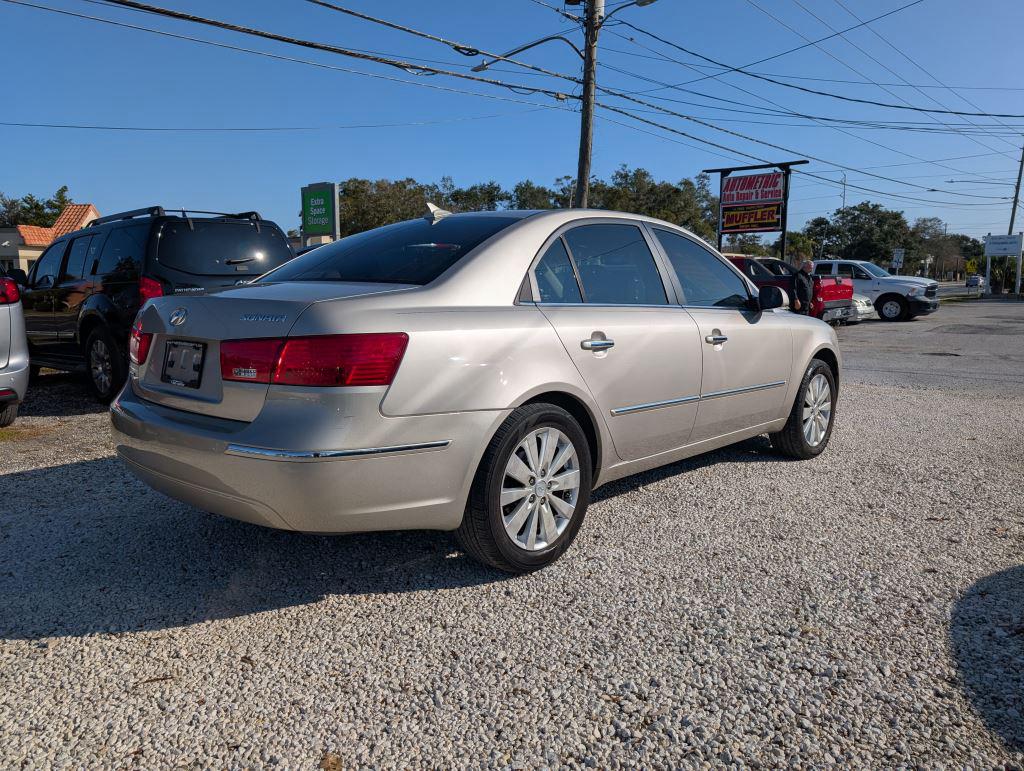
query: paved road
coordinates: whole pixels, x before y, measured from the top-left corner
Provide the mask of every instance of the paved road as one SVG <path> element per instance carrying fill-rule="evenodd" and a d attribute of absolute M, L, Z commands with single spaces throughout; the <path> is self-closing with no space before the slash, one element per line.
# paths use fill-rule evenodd
<path fill-rule="evenodd" d="M 444 535 L 407 533 L 320 538 L 262 530 L 195 511 L 143 488 L 110 455 L 105 414 L 92 406 L 73 377 L 49 376 L 33 391 L 23 420 L 0 436 L 0 767 L 328 767 L 663 767 L 698 764 L 978 767 L 1024 763 L 1024 520 L 1020 495 L 1024 452 L 1024 304 L 947 303 L 932 317 L 902 324 L 867 323 L 838 331 L 846 359 L 837 429 L 827 453 L 812 463 L 783 462 L 760 440 L 616 483 L 599 491 L 577 543 L 560 563 L 534 576 L 509 579 L 468 562 Z"/>

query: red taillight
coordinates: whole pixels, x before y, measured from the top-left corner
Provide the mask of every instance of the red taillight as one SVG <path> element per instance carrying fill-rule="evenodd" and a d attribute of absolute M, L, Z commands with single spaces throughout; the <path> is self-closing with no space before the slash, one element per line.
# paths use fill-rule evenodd
<path fill-rule="evenodd" d="M 139 282 L 138 294 L 139 294 L 140 305 L 143 305 L 150 299 L 161 297 L 164 294 L 162 285 L 159 281 L 146 277 L 142 277 Z"/>
<path fill-rule="evenodd" d="M 12 304 L 18 302 L 20 298 L 20 293 L 17 285 L 12 279 L 6 278 L 0 278 L 0 305 L 5 304 Z"/>
<path fill-rule="evenodd" d="M 137 318 L 131 330 L 129 345 L 129 353 L 131 361 L 137 364 L 142 364 L 146 362 L 150 349 L 153 335 L 142 331 L 141 321 Z"/>
<path fill-rule="evenodd" d="M 220 345 L 221 375 L 224 380 L 247 382 L 269 383 L 284 340 L 278 339 L 225 340 Z"/>
<path fill-rule="evenodd" d="M 225 341 L 221 345 L 221 377 L 226 380 L 326 387 L 390 385 L 401 361 L 408 342 L 406 333 L 383 333 L 248 340 Z"/>

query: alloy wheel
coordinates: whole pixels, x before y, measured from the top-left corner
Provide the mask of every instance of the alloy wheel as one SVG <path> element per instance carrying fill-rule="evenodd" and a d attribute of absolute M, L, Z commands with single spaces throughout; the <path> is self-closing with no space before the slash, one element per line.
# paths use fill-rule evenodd
<path fill-rule="evenodd" d="M 102 339 L 95 339 L 90 349 L 90 373 L 96 388 L 102 395 L 109 392 L 113 378 L 113 369 L 109 350 Z"/>
<path fill-rule="evenodd" d="M 544 427 L 531 432 L 515 447 L 508 460 L 503 477 L 500 501 L 503 522 L 506 533 L 516 546 L 527 551 L 539 551 L 552 545 L 567 527 L 574 513 L 579 496 L 580 470 L 578 455 L 572 441 L 563 433 L 554 427 Z"/>
<path fill-rule="evenodd" d="M 805 393 L 802 422 L 804 437 L 809 446 L 816 447 L 822 442 L 827 432 L 831 419 L 833 406 L 831 386 L 824 374 L 818 373 L 809 381 Z"/>

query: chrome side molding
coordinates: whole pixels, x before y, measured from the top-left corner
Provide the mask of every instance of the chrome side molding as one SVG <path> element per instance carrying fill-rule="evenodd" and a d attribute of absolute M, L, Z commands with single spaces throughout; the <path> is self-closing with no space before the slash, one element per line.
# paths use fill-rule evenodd
<path fill-rule="evenodd" d="M 229 443 L 224 454 L 242 457 L 284 461 L 313 461 L 326 460 L 439 450 L 448 446 L 452 440 L 440 440 L 429 442 L 403 445 L 350 449 L 324 450 L 288 450 L 257 447 Z"/>
<path fill-rule="evenodd" d="M 613 409 L 610 411 L 612 416 L 617 416 L 650 410 L 658 409 L 696 401 L 707 400 L 770 389 L 785 386 L 788 381 L 773 381 L 773 382 L 738 388 L 722 390 L 705 394 L 685 397 L 662 401 L 646 403 Z"/>

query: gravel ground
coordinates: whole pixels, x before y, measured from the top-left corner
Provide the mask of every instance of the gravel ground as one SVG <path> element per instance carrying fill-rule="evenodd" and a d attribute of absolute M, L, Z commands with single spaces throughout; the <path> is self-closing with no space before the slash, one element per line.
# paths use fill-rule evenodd
<path fill-rule="evenodd" d="M 930 318 L 899 325 L 868 323 L 839 331 L 847 362 L 837 425 L 829 450 L 814 462 L 784 462 L 761 439 L 619 482 L 598 491 L 578 541 L 562 561 L 534 576 L 511 578 L 480 568 L 457 552 L 443 533 L 401 533 L 325 538 L 268 531 L 201 513 L 150 491 L 125 473 L 110 451 L 106 416 L 72 376 L 44 375 L 16 426 L 0 438 L 0 767 L 460 767 L 788 765 L 1020 767 L 1024 762 L 1024 536 L 1020 473 L 1024 465 L 1024 303 L 950 303 Z"/>

